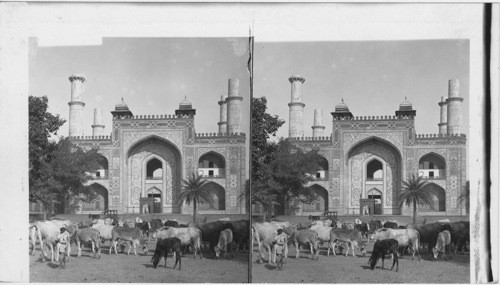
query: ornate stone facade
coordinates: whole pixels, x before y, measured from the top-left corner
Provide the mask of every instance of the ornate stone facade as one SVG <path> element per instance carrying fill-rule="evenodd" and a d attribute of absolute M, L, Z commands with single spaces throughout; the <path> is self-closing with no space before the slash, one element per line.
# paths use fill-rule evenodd
<path fill-rule="evenodd" d="M 344 102 L 339 103 L 332 114 L 332 131 L 330 137 L 290 137 L 294 144 L 305 149 L 319 149 L 319 153 L 328 161 L 328 181 L 321 181 L 329 186 L 324 187 L 328 192 L 328 210 L 336 211 L 340 214 L 356 214 L 360 212 L 359 198 L 373 198 L 380 203 L 380 214 L 397 215 L 411 215 L 411 210 L 406 206 L 400 206 L 398 198 L 402 188 L 402 181 L 412 174 L 423 176 L 425 180 L 432 184 L 433 189 L 438 189 L 434 197 L 441 206 L 438 210 L 420 213 L 427 215 L 454 215 L 465 214 L 465 208 L 456 201 L 466 185 L 466 139 L 464 134 L 429 134 L 421 135 L 415 133 L 415 124 L 416 112 L 408 101 L 404 101 L 394 116 L 353 116 Z M 378 160 L 377 167 L 367 165 L 373 160 Z M 293 100 L 303 102 L 300 97 Z M 460 116 L 455 111 L 454 116 Z M 308 215 L 313 213 L 299 213 Z"/>
<path fill-rule="evenodd" d="M 202 214 L 239 214 L 247 212 L 245 200 L 240 198 L 244 192 L 246 177 L 246 136 L 242 133 L 221 132 L 217 133 L 197 134 L 194 128 L 195 112 L 190 102 L 186 99 L 180 103 L 175 115 L 144 115 L 134 116 L 123 101 L 117 105 L 112 113 L 113 117 L 111 136 L 71 136 L 72 141 L 77 145 L 86 149 L 97 147 L 106 162 L 105 176 L 91 182 L 98 183 L 106 189 L 108 195 L 106 208 L 116 210 L 120 213 L 138 213 L 140 205 L 139 201 L 140 197 L 155 197 L 155 211 L 166 213 L 183 213 L 192 214 L 192 207 L 182 203 L 178 198 L 182 188 L 182 181 L 192 172 L 198 173 L 203 160 L 211 155 L 216 157 L 218 165 L 207 169 L 218 172 L 216 176 L 208 170 L 204 175 L 211 185 L 217 185 L 217 200 L 221 202 L 212 209 L 204 210 Z M 231 114 L 233 108 L 227 114 L 231 119 L 232 130 L 240 125 L 241 114 Z M 215 99 L 213 105 L 218 106 Z M 241 101 L 243 97 L 237 97 Z"/>

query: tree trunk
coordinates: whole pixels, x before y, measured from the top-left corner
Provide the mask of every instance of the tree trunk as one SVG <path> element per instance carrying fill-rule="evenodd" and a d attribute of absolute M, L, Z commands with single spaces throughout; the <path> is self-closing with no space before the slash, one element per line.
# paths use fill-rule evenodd
<path fill-rule="evenodd" d="M 416 201 L 413 201 L 413 223 L 416 223 L 417 217 L 417 205 Z"/>
<path fill-rule="evenodd" d="M 193 222 L 196 223 L 197 223 L 197 201 L 195 197 L 193 200 Z"/>

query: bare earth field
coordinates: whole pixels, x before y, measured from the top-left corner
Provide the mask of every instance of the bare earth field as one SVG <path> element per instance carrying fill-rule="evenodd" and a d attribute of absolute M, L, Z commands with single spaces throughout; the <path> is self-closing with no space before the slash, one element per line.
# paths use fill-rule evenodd
<path fill-rule="evenodd" d="M 377 264 L 373 272 L 367 264 L 374 243 L 369 243 L 365 258 L 357 249 L 355 252 L 357 256 L 353 257 L 350 250 L 349 256 L 326 256 L 326 247 L 321 247 L 318 261 L 310 259 L 311 255 L 309 250 L 301 250 L 300 258 L 295 260 L 295 247 L 289 247 L 288 262 L 284 265 L 283 270 L 277 270 L 275 265 L 268 265 L 267 260 L 267 251 L 265 251 L 265 263 L 257 264 L 257 246 L 254 247 L 252 259 L 252 283 L 373 283 L 470 283 L 470 258 L 469 253 L 463 254 L 451 255 L 451 260 L 446 261 L 442 259 L 435 261 L 430 260 L 431 255 L 427 253 L 422 254 L 422 259 L 419 263 L 416 257 L 413 262 L 410 255 L 404 255 L 399 261 L 399 272 L 387 270 L 393 265 L 391 259 L 386 257 L 385 270 L 381 270 L 381 259 Z"/>
<path fill-rule="evenodd" d="M 66 265 L 65 269 L 59 268 L 59 263 L 42 262 L 40 248 L 37 241 L 35 256 L 30 256 L 30 282 L 90 282 L 137 283 L 150 282 L 173 283 L 203 283 L 207 282 L 214 283 L 248 283 L 248 253 L 236 253 L 232 259 L 214 259 L 213 255 L 209 253 L 208 249 L 203 251 L 204 258 L 193 258 L 193 254 L 187 253 L 182 258 L 182 270 L 172 269 L 175 261 L 170 254 L 167 261 L 167 268 L 164 268 L 164 259 L 160 261 L 157 269 L 153 268 L 150 262 L 156 245 L 155 241 L 148 242 L 149 253 L 145 256 L 141 249 L 137 249 L 137 256 L 133 256 L 133 249 L 130 255 L 120 253 L 108 255 L 109 241 L 104 244 L 101 259 L 95 259 L 90 248 L 82 247 L 82 258 L 76 258 L 78 250 L 76 245 L 72 245 L 70 261 Z M 58 215 L 59 219 L 69 219 L 76 223 L 80 221 L 88 220 L 87 215 Z M 192 217 L 187 215 L 168 215 L 169 218 L 175 218 L 181 223 L 188 223 Z M 249 217 L 244 215 L 231 215 L 231 221 Z M 119 215 L 120 218 L 133 220 L 137 215 Z M 209 217 L 208 221 L 212 221 L 229 215 Z M 139 215 L 146 220 L 150 220 L 153 215 Z"/>
<path fill-rule="evenodd" d="M 185 254 L 182 259 L 182 270 L 172 269 L 175 261 L 170 254 L 167 261 L 167 268 L 164 268 L 163 258 L 159 263 L 158 268 L 154 269 L 150 262 L 152 255 L 151 249 L 154 249 L 154 242 L 150 245 L 150 250 L 145 257 L 140 249 L 135 257 L 132 250 L 131 255 L 117 254 L 107 255 L 108 241 L 100 259 L 93 259 L 91 249 L 87 248 L 82 249 L 82 258 L 76 258 L 77 247 L 72 245 L 70 261 L 64 270 L 60 268 L 58 263 L 49 261 L 42 263 L 38 244 L 35 256 L 30 256 L 30 282 L 114 282 L 118 283 L 125 282 L 141 283 L 146 282 L 178 283 L 189 282 L 232 283 L 246 283 L 248 279 L 248 254 L 236 253 L 232 259 L 214 259 L 206 252 L 207 256 L 202 259 L 193 259 L 194 254 Z"/>

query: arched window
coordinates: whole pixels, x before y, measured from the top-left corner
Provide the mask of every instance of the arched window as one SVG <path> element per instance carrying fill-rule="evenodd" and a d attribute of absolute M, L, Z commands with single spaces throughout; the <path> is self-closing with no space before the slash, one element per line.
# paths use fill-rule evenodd
<path fill-rule="evenodd" d="M 383 167 L 382 162 L 376 159 L 374 159 L 367 164 L 367 172 L 366 170 L 367 176 L 367 180 L 382 180 L 383 178 Z"/>
<path fill-rule="evenodd" d="M 99 161 L 98 159 L 99 168 L 95 173 L 95 178 L 98 179 L 107 179 L 108 177 L 108 160 L 103 155 L 99 155 Z"/>
<path fill-rule="evenodd" d="M 147 162 L 146 169 L 146 173 L 147 179 L 162 179 L 163 175 L 163 173 L 162 162 L 156 158 L 154 158 Z"/>
<path fill-rule="evenodd" d="M 328 210 L 328 191 L 322 187 L 318 185 L 312 185 L 311 188 L 317 196 L 316 200 L 309 204 L 304 204 L 303 207 L 303 211 L 306 212 L 322 212 L 326 210 Z"/>
<path fill-rule="evenodd" d="M 326 158 L 322 156 L 321 155 L 318 161 L 318 167 L 319 169 L 315 172 L 317 173 L 309 173 L 310 176 L 315 180 L 328 180 L 328 176 L 329 170 L 328 162 Z"/>
<path fill-rule="evenodd" d="M 209 152 L 200 157 L 198 164 L 198 170 L 200 174 L 204 177 L 215 178 L 225 178 L 225 162 L 224 158 L 220 155 L 213 152 Z"/>
<path fill-rule="evenodd" d="M 419 175 L 425 179 L 445 179 L 446 171 L 446 167 L 444 158 L 434 153 L 430 153 L 422 157 L 419 161 Z"/>
<path fill-rule="evenodd" d="M 99 211 L 108 209 L 108 192 L 106 188 L 99 184 L 95 183 L 88 187 L 90 187 L 90 192 L 94 193 L 96 195 L 95 199 L 90 202 L 87 202 L 83 203 L 82 207 L 84 211 L 94 211 L 99 210 Z"/>

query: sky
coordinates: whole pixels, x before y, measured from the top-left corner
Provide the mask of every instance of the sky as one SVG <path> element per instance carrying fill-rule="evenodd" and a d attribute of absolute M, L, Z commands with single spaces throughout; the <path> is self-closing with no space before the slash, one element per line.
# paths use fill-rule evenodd
<path fill-rule="evenodd" d="M 84 135 L 92 135 L 93 113 L 94 108 L 102 108 L 106 135 L 111 133 L 112 116 L 111 112 L 122 97 L 134 115 L 149 115 L 174 114 L 180 103 L 186 96 L 196 110 L 195 125 L 197 133 L 217 132 L 220 113 L 218 102 L 222 95 L 228 96 L 228 78 L 238 78 L 240 82 L 240 94 L 243 98 L 242 105 L 242 130 L 249 138 L 249 110 L 250 106 L 248 60 L 248 38 L 103 38 L 102 45 L 88 46 L 38 47 L 35 39 L 30 40 L 29 77 L 29 94 L 36 96 L 47 96 L 49 100 L 49 112 L 59 115 L 67 120 L 69 116 L 69 105 L 71 90 L 71 84 L 68 78 L 71 74 L 79 73 L 86 76 L 82 98 L 85 104 L 84 111 Z M 68 136 L 68 120 L 59 130 L 58 135 Z"/>
<path fill-rule="evenodd" d="M 415 125 L 417 134 L 437 134 L 440 112 L 438 104 L 441 96 L 448 97 L 448 80 L 457 78 L 460 82 L 460 94 L 464 99 L 462 109 L 462 133 L 468 134 L 469 78 L 469 40 L 412 40 L 408 41 L 348 41 L 326 42 L 283 42 L 255 43 L 254 84 L 254 97 L 265 96 L 268 100 L 268 113 L 278 116 L 287 122 L 278 130 L 277 137 L 288 137 L 289 108 L 291 85 L 288 80 L 291 75 L 298 74 L 304 78 L 302 102 L 305 103 L 303 124 L 305 136 L 312 136 L 313 114 L 315 109 L 323 109 L 323 122 L 326 127 L 324 132 L 326 137 L 332 133 L 332 120 L 331 113 L 342 98 L 354 116 L 367 116 L 394 115 L 400 104 L 407 97 L 416 112 Z"/>

